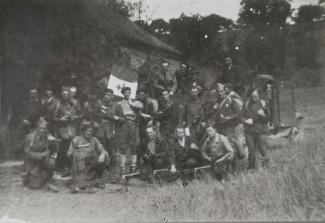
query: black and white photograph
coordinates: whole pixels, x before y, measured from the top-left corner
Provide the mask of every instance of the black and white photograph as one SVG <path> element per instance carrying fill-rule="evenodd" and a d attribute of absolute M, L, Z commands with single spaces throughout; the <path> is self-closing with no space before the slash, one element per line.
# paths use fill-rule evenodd
<path fill-rule="evenodd" d="M 0 223 L 177 222 L 200 222 L 325 221 L 325 76 L 325 0 L 0 0 Z"/>

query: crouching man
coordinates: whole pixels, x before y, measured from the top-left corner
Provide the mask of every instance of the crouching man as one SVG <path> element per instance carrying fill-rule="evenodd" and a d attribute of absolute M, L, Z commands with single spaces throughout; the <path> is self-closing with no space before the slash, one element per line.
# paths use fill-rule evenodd
<path fill-rule="evenodd" d="M 146 179 L 150 182 L 152 182 L 153 172 L 155 170 L 157 170 L 167 168 L 171 165 L 170 171 L 172 172 L 176 172 L 176 170 L 171 153 L 168 149 L 168 144 L 160 137 L 157 134 L 153 127 L 149 127 L 146 129 L 147 137 L 147 142 L 145 143 L 143 159 L 143 163 L 142 174 L 144 170 L 145 171 L 144 173 L 146 177 Z"/>
<path fill-rule="evenodd" d="M 25 164 L 27 172 L 23 180 L 24 185 L 32 189 L 39 189 L 45 186 L 47 190 L 54 192 L 58 192 L 58 189 L 54 185 L 50 183 L 52 179 L 55 166 L 55 162 L 57 147 L 55 143 L 55 138 L 48 134 L 47 123 L 44 119 L 40 119 L 37 123 L 36 129 L 32 132 L 26 136 L 24 150 L 26 155 Z"/>
<path fill-rule="evenodd" d="M 234 156 L 234 151 L 230 143 L 226 137 L 216 132 L 215 128 L 209 125 L 207 129 L 206 128 L 207 137 L 201 149 L 202 155 L 204 160 L 209 164 L 210 164 L 214 172 L 216 178 L 221 181 L 226 179 L 227 176 L 230 169 L 231 161 Z"/>
<path fill-rule="evenodd" d="M 184 128 L 178 127 L 175 131 L 175 135 L 171 140 L 170 144 L 171 144 L 174 151 L 174 160 L 176 164 L 176 168 L 181 170 L 194 168 L 195 167 L 199 166 L 201 159 L 201 154 L 199 149 L 191 137 L 185 135 L 185 133 Z"/>
<path fill-rule="evenodd" d="M 91 122 L 83 121 L 81 124 L 82 135 L 74 138 L 71 143 L 68 152 L 68 156 L 72 162 L 72 175 L 74 179 L 74 184 L 71 188 L 71 193 L 76 193 L 84 191 L 90 193 L 95 192 L 93 187 L 101 185 L 99 180 L 101 177 L 107 165 L 108 158 L 108 154 L 105 150 L 102 145 L 97 138 L 93 136 L 94 132 L 94 128 Z"/>

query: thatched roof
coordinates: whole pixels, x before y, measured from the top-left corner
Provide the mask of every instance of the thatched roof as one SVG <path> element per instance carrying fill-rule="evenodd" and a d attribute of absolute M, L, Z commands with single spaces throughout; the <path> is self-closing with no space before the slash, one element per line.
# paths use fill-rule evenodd
<path fill-rule="evenodd" d="M 135 42 L 161 50 L 165 51 L 169 53 L 180 55 L 182 53 L 173 47 L 167 44 L 150 34 L 146 31 L 134 23 L 127 19 L 112 11 L 109 12 L 111 18 L 110 21 L 111 28 L 120 36 L 129 40 L 133 42 Z"/>

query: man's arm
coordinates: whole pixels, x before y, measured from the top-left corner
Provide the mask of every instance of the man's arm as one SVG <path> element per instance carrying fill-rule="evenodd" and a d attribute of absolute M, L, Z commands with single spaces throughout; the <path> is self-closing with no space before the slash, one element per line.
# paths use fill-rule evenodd
<path fill-rule="evenodd" d="M 41 160 L 47 155 L 45 151 L 44 153 L 34 152 L 32 151 L 31 140 L 31 136 L 27 135 L 25 139 L 24 151 L 27 156 L 32 159 L 37 160 Z"/>
<path fill-rule="evenodd" d="M 220 135 L 220 139 L 222 144 L 223 144 L 225 151 L 229 154 L 230 154 L 231 159 L 233 158 L 234 154 L 234 150 L 231 145 L 231 144 L 227 138 L 225 136 L 221 135 Z"/>
<path fill-rule="evenodd" d="M 173 85 L 172 86 L 171 91 L 174 95 L 176 93 L 178 85 L 175 73 L 173 73 L 172 76 Z"/>

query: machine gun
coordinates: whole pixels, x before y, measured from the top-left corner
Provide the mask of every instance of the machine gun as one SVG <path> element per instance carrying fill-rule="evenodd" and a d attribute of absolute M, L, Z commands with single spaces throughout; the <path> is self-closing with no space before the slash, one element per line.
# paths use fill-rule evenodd
<path fill-rule="evenodd" d="M 226 154 L 217 160 L 212 163 L 211 165 L 207 165 L 194 168 L 190 169 L 186 169 L 177 171 L 173 173 L 171 173 L 169 168 L 162 169 L 156 170 L 153 171 L 153 174 L 154 178 L 157 178 L 159 174 L 164 173 L 168 174 L 167 175 L 167 176 L 174 175 L 174 176 L 181 175 L 190 174 L 194 174 L 194 178 L 199 170 L 200 170 L 212 168 L 214 166 L 220 164 L 226 160 L 226 159 L 230 157 L 230 153 Z"/>
<path fill-rule="evenodd" d="M 127 192 L 128 191 L 128 187 L 129 179 L 139 176 L 142 173 L 138 172 L 133 172 L 135 173 L 131 173 L 125 174 L 119 177 L 113 178 L 108 181 L 108 183 L 120 183 L 122 184 L 122 188 L 119 190 L 125 191 L 123 192 Z"/>

